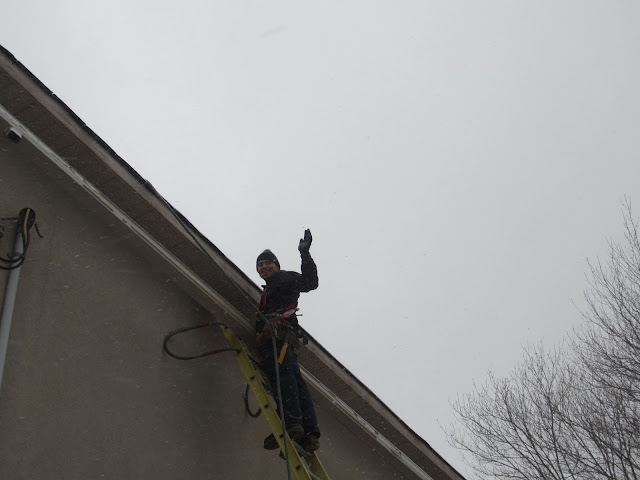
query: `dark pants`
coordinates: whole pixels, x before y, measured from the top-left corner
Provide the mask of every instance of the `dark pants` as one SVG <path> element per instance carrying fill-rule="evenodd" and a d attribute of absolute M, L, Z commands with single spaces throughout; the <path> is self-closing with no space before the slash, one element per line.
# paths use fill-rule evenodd
<path fill-rule="evenodd" d="M 280 377 L 280 386 L 282 394 L 282 400 L 284 411 L 284 420 L 286 425 L 301 424 L 307 434 L 315 434 L 319 436 L 320 432 L 316 414 L 312 399 L 306 383 L 302 377 L 298 362 L 295 345 L 289 345 L 283 361 L 279 367 Z M 275 365 L 273 348 L 271 339 L 263 338 L 260 345 L 260 350 L 263 360 L 261 365 L 269 380 L 277 403 L 277 395 Z M 276 350 L 276 360 L 280 353 L 282 343 L 277 341 Z"/>

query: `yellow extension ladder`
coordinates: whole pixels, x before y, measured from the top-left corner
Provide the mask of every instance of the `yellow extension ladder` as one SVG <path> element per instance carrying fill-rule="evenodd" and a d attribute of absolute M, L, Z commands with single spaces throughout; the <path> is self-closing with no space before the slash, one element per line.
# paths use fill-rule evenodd
<path fill-rule="evenodd" d="M 262 412 L 265 416 L 283 454 L 285 450 L 285 440 L 287 445 L 290 469 L 297 480 L 330 480 L 315 452 L 311 453 L 305 451 L 292 441 L 287 433 L 283 432 L 282 423 L 273 404 L 262 383 L 261 378 L 254 367 L 245 346 L 233 331 L 228 327 L 221 324 L 220 328 L 232 348 L 236 350 L 235 356 L 244 375 L 256 398 Z"/>

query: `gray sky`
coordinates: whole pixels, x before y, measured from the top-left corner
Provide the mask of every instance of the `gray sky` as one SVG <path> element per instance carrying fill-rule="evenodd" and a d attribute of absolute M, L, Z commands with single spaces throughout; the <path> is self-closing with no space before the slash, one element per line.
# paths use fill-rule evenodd
<path fill-rule="evenodd" d="M 605 255 L 608 240 L 622 235 L 622 200 L 626 194 L 640 213 L 640 55 L 640 3 L 633 1 L 321 1 L 111 1 L 107 2 L 20 0 L 0 17 L 0 42 L 258 284 L 254 258 L 265 248 L 272 248 L 286 269 L 299 269 L 297 242 L 307 226 L 314 234 L 312 253 L 319 266 L 320 289 L 301 297 L 302 325 L 410 426 L 461 472 L 466 472 L 458 453 L 448 446 L 442 428 L 453 419 L 449 402 L 485 379 L 488 369 L 505 375 L 521 357 L 522 345 L 541 341 L 551 346 L 578 321 L 587 259 Z"/>

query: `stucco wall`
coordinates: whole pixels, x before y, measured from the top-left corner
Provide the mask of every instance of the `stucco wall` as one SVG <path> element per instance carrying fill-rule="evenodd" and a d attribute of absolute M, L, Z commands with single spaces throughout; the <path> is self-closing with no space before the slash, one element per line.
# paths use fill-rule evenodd
<path fill-rule="evenodd" d="M 276 453 L 262 450 L 262 440 L 268 432 L 265 420 L 247 417 L 243 404 L 244 380 L 231 353 L 186 362 L 174 360 L 161 351 L 163 336 L 172 329 L 214 319 L 212 315 L 176 285 L 177 275 L 135 235 L 27 142 L 12 144 L 3 136 L 0 140 L 0 216 L 13 216 L 26 206 L 35 209 L 43 240 L 32 231 L 31 245 L 21 273 L 0 400 L 0 478 L 15 479 L 55 478 L 76 479 L 104 478 L 213 479 L 286 478 L 285 464 Z M 398 479 L 415 477 L 401 470 L 349 420 L 316 393 L 315 397 L 323 433 L 320 457 L 333 479 Z M 195 352 L 224 344 L 222 335 L 214 328 L 187 334 L 174 347 Z M 13 247 L 13 230 L 8 230 L 0 245 L 3 256 Z M 0 273 L 3 297 L 6 272 Z"/>

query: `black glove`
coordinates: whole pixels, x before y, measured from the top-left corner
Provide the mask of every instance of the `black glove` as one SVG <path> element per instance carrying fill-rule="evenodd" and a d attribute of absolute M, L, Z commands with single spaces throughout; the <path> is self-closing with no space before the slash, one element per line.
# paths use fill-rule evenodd
<path fill-rule="evenodd" d="M 309 250 L 312 242 L 312 237 L 311 233 L 309 229 L 306 229 L 304 234 L 304 238 L 300 239 L 298 249 L 301 254 L 309 254 Z"/>

